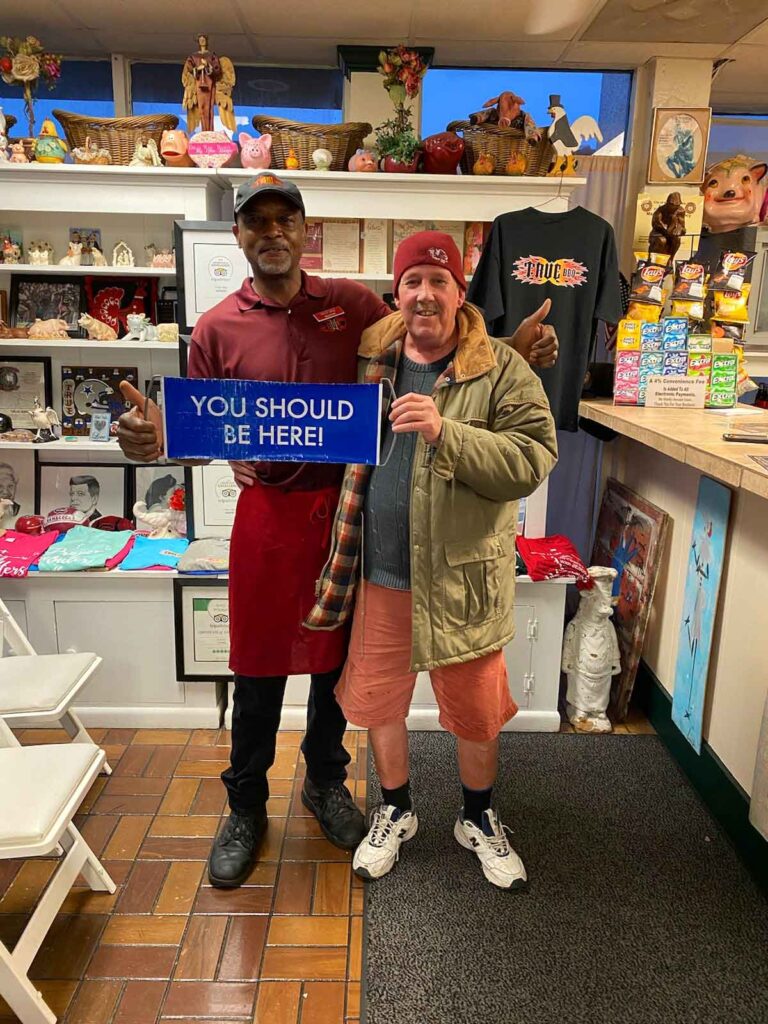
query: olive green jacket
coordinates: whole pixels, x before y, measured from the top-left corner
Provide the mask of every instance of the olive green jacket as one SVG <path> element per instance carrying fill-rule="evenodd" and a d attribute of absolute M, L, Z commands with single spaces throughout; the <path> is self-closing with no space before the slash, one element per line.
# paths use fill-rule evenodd
<path fill-rule="evenodd" d="M 410 507 L 410 559 L 413 603 L 411 669 L 420 670 L 470 660 L 501 648 L 514 636 L 515 544 L 518 499 L 530 495 L 552 470 L 557 458 L 555 426 L 542 385 L 523 358 L 506 343 L 488 336 L 480 311 L 467 303 L 458 313 L 459 340 L 454 358 L 437 382 L 432 396 L 444 421 L 441 437 L 434 447 L 418 437 L 412 469 Z M 338 628 L 351 614 L 360 565 L 363 503 L 371 466 L 348 466 L 335 521 L 330 556 L 316 585 L 317 601 L 305 623 L 310 629 Z M 361 380 L 368 382 L 395 376 L 406 332 L 401 314 L 396 313 L 365 330 L 360 346 Z"/>

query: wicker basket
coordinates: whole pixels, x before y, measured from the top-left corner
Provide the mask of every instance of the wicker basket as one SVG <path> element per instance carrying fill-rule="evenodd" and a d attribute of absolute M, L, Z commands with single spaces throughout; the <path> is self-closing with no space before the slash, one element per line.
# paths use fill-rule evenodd
<path fill-rule="evenodd" d="M 339 124 L 308 124 L 275 117 L 257 115 L 252 118 L 253 127 L 260 133 L 269 133 L 272 137 L 273 166 L 283 168 L 290 149 L 294 149 L 301 170 L 313 170 L 312 152 L 318 148 L 328 149 L 332 155 L 331 171 L 346 170 L 349 159 L 363 144 L 363 139 L 372 132 L 372 125 L 362 122 L 350 122 Z"/>
<path fill-rule="evenodd" d="M 52 110 L 53 114 L 63 127 L 70 149 L 84 146 L 87 137 L 100 148 L 108 149 L 113 164 L 128 166 L 135 150 L 138 139 L 154 139 L 159 150 L 162 132 L 176 128 L 179 119 L 175 115 L 167 114 L 148 115 L 132 117 L 108 118 L 91 117 L 61 110 Z"/>
<path fill-rule="evenodd" d="M 522 130 L 515 128 L 501 128 L 492 124 L 473 125 L 468 121 L 464 120 L 448 123 L 446 130 L 462 135 L 465 143 L 465 149 L 461 165 L 464 174 L 471 174 L 474 163 L 482 153 L 490 153 L 496 160 L 495 175 L 504 175 L 507 162 L 513 153 L 522 152 L 527 160 L 525 175 L 542 176 L 547 173 L 556 154 L 546 134 L 547 128 L 540 128 L 541 140 L 533 146 L 528 143 Z"/>

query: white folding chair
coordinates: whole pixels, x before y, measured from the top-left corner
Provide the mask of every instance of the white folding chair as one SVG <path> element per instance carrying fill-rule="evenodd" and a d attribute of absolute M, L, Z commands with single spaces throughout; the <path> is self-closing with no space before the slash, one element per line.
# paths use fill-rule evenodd
<path fill-rule="evenodd" d="M 0 737 L 7 745 L 0 750 L 0 859 L 26 858 L 63 852 L 63 857 L 12 952 L 0 941 L 0 993 L 23 1024 L 54 1024 L 57 1018 L 27 975 L 50 927 L 80 872 L 92 890 L 113 893 L 116 885 L 71 821 L 74 815 L 104 763 L 106 753 L 96 746 L 83 743 L 45 745 L 22 747 L 16 744 L 9 728 L 0 720 Z"/>
<path fill-rule="evenodd" d="M 0 654 L 5 655 L 7 647 L 12 655 L 0 657 L 0 717 L 12 726 L 31 719 L 35 724 L 52 723 L 60 725 L 74 742 L 93 745 L 93 741 L 77 715 L 70 706 L 75 697 L 101 663 L 102 659 L 93 652 L 38 655 L 5 604 L 0 600 Z M 103 771 L 111 775 L 111 768 L 105 759 Z"/>

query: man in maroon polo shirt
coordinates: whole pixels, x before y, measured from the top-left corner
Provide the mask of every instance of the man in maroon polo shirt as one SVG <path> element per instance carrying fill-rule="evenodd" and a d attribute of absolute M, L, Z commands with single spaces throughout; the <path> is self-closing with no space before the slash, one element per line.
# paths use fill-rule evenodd
<path fill-rule="evenodd" d="M 335 465 L 268 463 L 234 463 L 236 479 L 241 486 L 230 547 L 230 666 L 235 675 L 230 767 L 221 775 L 228 792 L 231 815 L 214 843 L 209 860 L 209 876 L 213 886 L 239 886 L 248 876 L 267 825 L 268 771 L 273 762 L 287 675 L 311 674 L 307 728 L 301 748 L 308 767 L 301 800 L 315 814 L 326 837 L 341 848 L 354 849 L 366 833 L 365 821 L 344 784 L 349 757 L 342 744 L 346 723 L 333 694 L 346 654 L 346 631 L 308 631 L 302 624 L 314 601 L 314 585 L 328 554 L 332 524 L 344 467 Z M 237 190 L 234 231 L 254 276 L 199 319 L 191 338 L 188 376 L 301 382 L 354 382 L 357 370 L 357 351 L 362 331 L 392 311 L 379 297 L 359 283 L 342 279 L 326 280 L 306 275 L 299 266 L 305 238 L 305 210 L 297 187 L 265 171 Z M 150 462 L 164 453 L 160 413 L 151 402 L 144 419 L 144 397 L 126 382 L 120 388 L 134 408 L 120 418 L 118 437 L 122 450 L 134 461 Z M 545 366 L 556 357 L 557 343 L 551 331 L 540 326 L 545 312 L 518 331 L 521 350 Z"/>

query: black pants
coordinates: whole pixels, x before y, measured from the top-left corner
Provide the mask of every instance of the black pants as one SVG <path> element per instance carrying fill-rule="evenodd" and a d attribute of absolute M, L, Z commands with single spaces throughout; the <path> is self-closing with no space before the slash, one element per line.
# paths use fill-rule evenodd
<path fill-rule="evenodd" d="M 235 675 L 232 724 L 231 764 L 221 777 L 227 789 L 230 808 L 237 813 L 250 814 L 263 810 L 269 795 L 267 772 L 274 761 L 286 680 L 286 676 L 254 677 Z M 301 747 L 307 766 L 308 777 L 320 788 L 344 782 L 350 757 L 341 743 L 347 723 L 334 695 L 334 689 L 341 673 L 341 667 L 331 672 L 312 675 L 307 710 L 307 729 Z"/>

